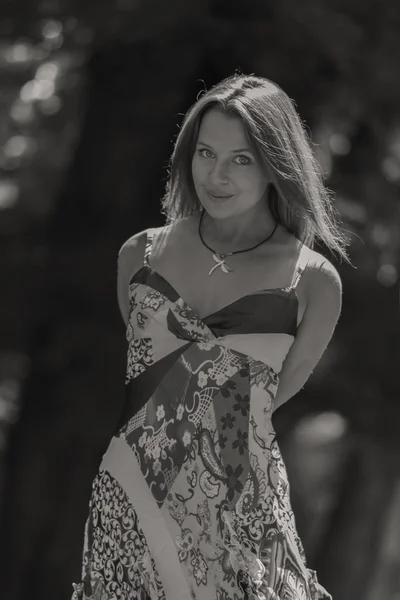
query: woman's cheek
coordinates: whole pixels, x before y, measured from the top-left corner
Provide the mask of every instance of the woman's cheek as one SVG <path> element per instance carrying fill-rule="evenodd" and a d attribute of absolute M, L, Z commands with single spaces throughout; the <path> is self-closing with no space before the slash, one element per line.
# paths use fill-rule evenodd
<path fill-rule="evenodd" d="M 192 172 L 194 180 L 195 180 L 199 182 L 203 181 L 206 175 L 207 170 L 204 164 L 200 164 L 196 159 L 194 162 L 193 160 Z"/>
<path fill-rule="evenodd" d="M 198 178 L 198 165 L 196 160 L 194 159 L 193 158 L 192 165 L 192 176 L 195 182 Z"/>

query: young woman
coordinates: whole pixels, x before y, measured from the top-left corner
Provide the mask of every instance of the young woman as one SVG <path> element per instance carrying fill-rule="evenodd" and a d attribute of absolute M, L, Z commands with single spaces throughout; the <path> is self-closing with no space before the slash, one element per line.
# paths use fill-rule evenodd
<path fill-rule="evenodd" d="M 82 581 L 74 586 L 74 599 L 207 600 L 315 600 L 332 598 L 318 583 L 315 572 L 307 568 L 290 503 L 287 475 L 271 421 L 272 412 L 302 388 L 329 343 L 341 310 L 341 280 L 332 263 L 311 247 L 317 239 L 347 260 L 344 237 L 305 132 L 290 99 L 277 85 L 262 77 L 233 75 L 204 94 L 187 113 L 175 144 L 163 208 L 167 225 L 138 232 L 124 243 L 118 257 L 118 300 L 127 331 L 128 347 L 125 408 L 116 433 L 111 440 L 94 482 L 84 542 Z"/>

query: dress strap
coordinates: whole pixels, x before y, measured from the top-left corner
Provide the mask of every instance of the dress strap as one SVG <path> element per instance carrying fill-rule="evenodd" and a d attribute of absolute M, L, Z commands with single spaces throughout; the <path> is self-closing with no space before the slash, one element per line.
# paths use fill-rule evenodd
<path fill-rule="evenodd" d="M 301 277 L 305 270 L 309 261 L 309 252 L 310 250 L 304 243 L 301 248 L 293 277 L 292 283 L 290 287 L 294 289 L 296 288 L 301 278 Z"/>
<path fill-rule="evenodd" d="M 148 267 L 150 267 L 149 262 L 149 261 L 151 254 L 153 244 L 154 234 L 154 229 L 148 229 L 146 232 L 146 244 L 145 248 L 143 264 Z"/>

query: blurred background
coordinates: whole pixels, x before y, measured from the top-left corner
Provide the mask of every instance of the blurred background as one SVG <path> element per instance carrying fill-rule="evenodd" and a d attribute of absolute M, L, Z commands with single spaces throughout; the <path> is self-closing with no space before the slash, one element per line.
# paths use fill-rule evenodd
<path fill-rule="evenodd" d="M 354 268 L 331 259 L 343 277 L 343 313 L 329 347 L 304 389 L 274 414 L 274 424 L 289 473 L 293 507 L 310 566 L 336 600 L 400 600 L 400 327 L 399 312 L 400 202 L 400 4 L 395 0 L 279 0 L 169 0 L 85 0 L 4 0 L 0 10 L 0 571 L 1 600 L 69 600 L 73 581 L 79 581 L 83 530 L 93 477 L 117 423 L 124 399 L 126 339 L 116 295 L 117 252 L 124 240 L 143 228 L 165 224 L 160 207 L 172 145 L 183 115 L 201 91 L 237 70 L 271 78 L 293 98 L 311 133 L 315 149 L 351 240 L 350 255 Z"/>

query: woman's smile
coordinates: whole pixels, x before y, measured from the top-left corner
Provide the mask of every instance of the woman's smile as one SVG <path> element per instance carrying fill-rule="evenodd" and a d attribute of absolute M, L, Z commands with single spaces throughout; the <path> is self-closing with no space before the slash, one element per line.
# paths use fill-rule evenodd
<path fill-rule="evenodd" d="M 207 191 L 208 196 L 213 200 L 221 201 L 226 200 L 233 197 L 233 194 L 228 195 L 224 194 L 210 193 L 212 192 Z"/>

